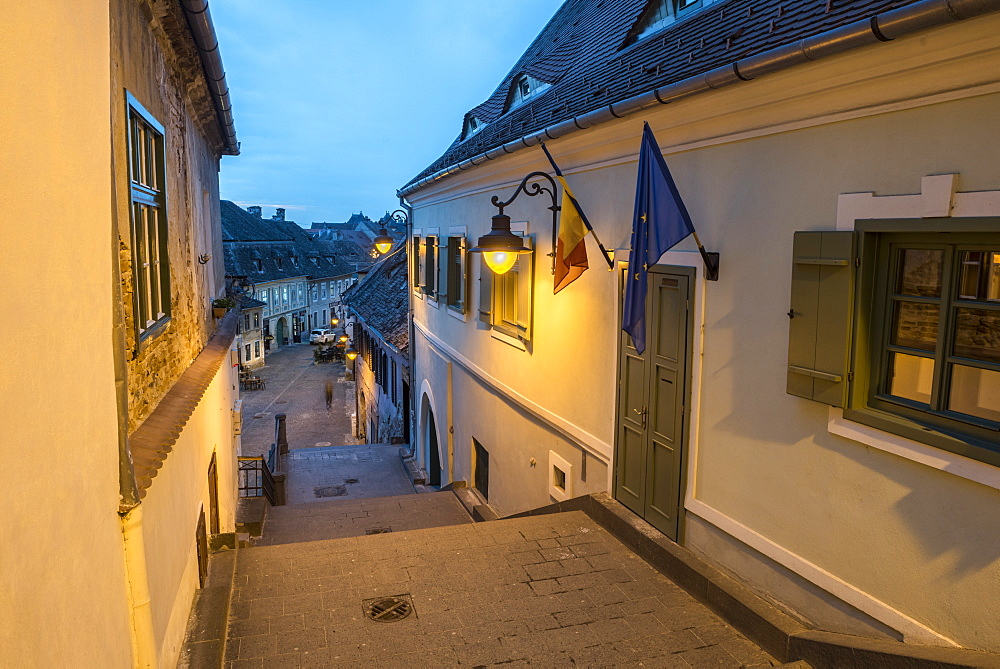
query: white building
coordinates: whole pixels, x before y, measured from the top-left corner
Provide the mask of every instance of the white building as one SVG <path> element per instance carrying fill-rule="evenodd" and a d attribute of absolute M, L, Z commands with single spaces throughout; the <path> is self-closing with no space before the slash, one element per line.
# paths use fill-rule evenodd
<path fill-rule="evenodd" d="M 441 481 L 473 481 L 501 516 L 604 489 L 663 533 L 819 629 L 876 638 L 1000 651 L 1000 532 L 1000 152 L 1000 2 L 893 2 L 860 0 L 820 3 L 624 1 L 567 0 L 487 101 L 465 114 L 460 138 L 400 192 L 412 205 L 413 370 L 417 449 L 423 466 L 439 470 Z M 692 238 L 663 255 L 648 275 L 647 350 L 639 355 L 619 327 L 631 236 L 642 122 L 649 122 L 705 247 L 721 254 L 721 278 L 709 282 Z M 615 253 L 611 272 L 588 235 L 589 270 L 553 296 L 551 198 L 522 193 L 504 209 L 532 252 L 499 277 L 466 250 L 488 231 L 496 209 L 531 171 L 552 172 L 538 143 L 545 141 L 601 240 Z"/>

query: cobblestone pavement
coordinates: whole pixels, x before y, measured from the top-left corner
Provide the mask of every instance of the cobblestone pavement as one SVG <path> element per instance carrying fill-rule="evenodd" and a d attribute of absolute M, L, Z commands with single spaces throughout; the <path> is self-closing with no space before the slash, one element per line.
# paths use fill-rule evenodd
<path fill-rule="evenodd" d="M 292 344 L 267 355 L 267 365 L 253 372 L 266 380 L 266 390 L 242 391 L 243 415 L 242 456 L 265 455 L 274 439 L 274 416 L 278 413 L 286 413 L 286 435 L 291 449 L 357 444 L 357 440 L 353 437 L 352 416 L 355 411 L 354 383 L 345 379 L 345 366 L 341 363 L 314 364 L 313 355 L 314 346 L 307 344 Z M 325 387 L 327 380 L 333 384 L 333 400 L 330 410 L 326 408 Z"/>
<path fill-rule="evenodd" d="M 286 491 L 288 504 L 327 501 L 332 498 L 339 499 L 351 499 L 397 495 L 411 495 L 416 492 L 400 458 L 400 446 L 378 445 L 367 445 L 331 447 L 291 450 L 283 459 L 284 470 L 288 472 Z"/>
<path fill-rule="evenodd" d="M 372 532 L 393 532 L 472 523 L 472 519 L 452 492 L 438 492 L 428 494 L 351 500 L 347 499 L 319 502 L 307 506 L 276 506 L 269 510 L 261 539 L 257 541 L 257 546 L 362 536 Z"/>
<path fill-rule="evenodd" d="M 408 667 L 511 664 L 549 667 L 572 666 L 749 667 L 774 665 L 774 660 L 666 578 L 658 573 L 580 511 L 558 514 L 326 540 L 253 547 L 239 552 L 226 650 L 226 667 Z M 365 601 L 393 595 L 406 595 L 413 611 L 398 622 L 377 622 L 365 617 Z M 318 504 L 288 507 L 288 512 L 318 511 Z M 391 499 L 414 500 L 436 497 L 430 495 Z M 303 538 L 313 535 L 304 527 Z"/>

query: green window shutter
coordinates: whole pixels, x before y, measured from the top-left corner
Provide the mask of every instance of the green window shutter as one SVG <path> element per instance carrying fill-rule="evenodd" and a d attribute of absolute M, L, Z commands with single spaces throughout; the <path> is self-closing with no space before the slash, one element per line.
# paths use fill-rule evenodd
<path fill-rule="evenodd" d="M 516 324 L 519 338 L 523 341 L 529 341 L 531 337 L 531 330 L 533 311 L 533 284 L 534 254 L 520 254 L 517 263 L 518 276 L 516 290 Z M 533 250 L 534 246 L 534 239 L 530 236 L 525 236 L 523 242 L 526 247 Z"/>
<path fill-rule="evenodd" d="M 492 324 L 493 277 L 493 273 L 487 265 L 481 254 L 476 254 L 479 256 L 480 274 L 479 283 L 480 285 L 479 294 L 478 317 L 480 321 L 488 325 Z"/>
<path fill-rule="evenodd" d="M 843 407 L 846 403 L 850 365 L 850 350 L 855 288 L 857 234 L 850 231 L 800 232 L 794 234 L 788 357 L 787 393 L 833 406 Z"/>

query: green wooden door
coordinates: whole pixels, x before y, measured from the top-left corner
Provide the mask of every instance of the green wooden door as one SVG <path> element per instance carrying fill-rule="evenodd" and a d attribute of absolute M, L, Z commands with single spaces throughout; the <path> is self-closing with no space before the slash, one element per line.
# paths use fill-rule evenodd
<path fill-rule="evenodd" d="M 677 541 L 683 493 L 685 404 L 688 371 L 690 279 L 688 275 L 671 273 L 664 268 L 652 268 L 648 273 L 649 289 L 647 295 L 647 348 L 641 355 L 633 348 L 630 336 L 622 332 L 619 362 L 619 399 L 618 403 L 615 498 L 672 539 Z"/>

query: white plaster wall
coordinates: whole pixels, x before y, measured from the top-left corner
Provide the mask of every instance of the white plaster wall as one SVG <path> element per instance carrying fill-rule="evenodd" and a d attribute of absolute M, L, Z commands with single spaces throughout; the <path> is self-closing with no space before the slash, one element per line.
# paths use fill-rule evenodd
<path fill-rule="evenodd" d="M 0 667 L 128 667 L 131 660 L 121 527 L 118 517 L 117 425 L 111 342 L 111 273 L 114 262 L 111 221 L 108 4 L 43 0 L 30 3 L 6 3 L 0 29 L 5 52 L 0 62 L 0 86 L 5 100 L 0 107 L 0 206 L 12 220 L 0 230 L 0 308 L 9 335 L 0 360 L 0 458 L 5 463 L 4 510 L 0 520 Z"/>
<path fill-rule="evenodd" d="M 636 159 L 643 119 L 651 123 L 705 246 L 722 253 L 722 280 L 699 284 L 704 321 L 696 324 L 697 378 L 688 507 L 708 509 L 834 578 L 842 592 L 852 588 L 878 604 L 877 615 L 913 630 L 930 629 L 929 639 L 1000 651 L 1000 533 L 996 532 L 1000 491 L 827 433 L 827 407 L 786 395 L 787 317 L 793 231 L 836 228 L 838 194 L 852 192 L 919 193 L 921 176 L 960 172 L 962 191 L 1000 189 L 1000 159 L 995 149 L 1000 119 L 1000 17 L 992 16 L 851 53 L 655 110 L 548 144 L 607 247 L 628 247 L 635 185 Z M 529 353 L 504 345 L 476 326 L 474 311 L 465 324 L 416 299 L 414 320 L 500 384 L 500 391 L 480 392 L 456 374 L 454 421 L 460 454 L 472 432 L 489 450 L 499 477 L 490 487 L 505 512 L 538 504 L 537 481 L 520 467 L 526 454 L 546 451 L 553 434 L 497 398 L 495 392 L 515 396 L 598 450 L 613 441 L 618 319 L 617 276 L 603 268 L 590 241 L 591 270 L 553 299 L 546 257 L 550 233 L 543 203 L 522 196 L 506 212 L 537 233 L 534 335 Z M 547 168 L 540 150 L 529 149 L 481 166 L 412 195 L 416 229 L 465 224 L 472 239 L 488 230 L 492 194 L 508 197 L 523 173 Z M 418 333 L 415 378 L 426 378 L 440 396 L 443 363 Z M 739 551 L 717 557 L 739 574 Z M 693 249 L 690 239 L 677 248 Z"/>
<path fill-rule="evenodd" d="M 208 471 L 213 451 L 217 459 L 220 532 L 235 532 L 235 509 L 237 498 L 236 465 L 236 440 L 232 433 L 232 408 L 238 396 L 236 386 L 238 379 L 227 357 L 152 483 L 143 502 L 144 514 L 143 529 L 155 635 L 162 666 L 174 666 L 178 657 L 198 581 L 195 538 L 200 509 L 205 508 L 206 530 L 210 532 L 210 513 Z"/>

